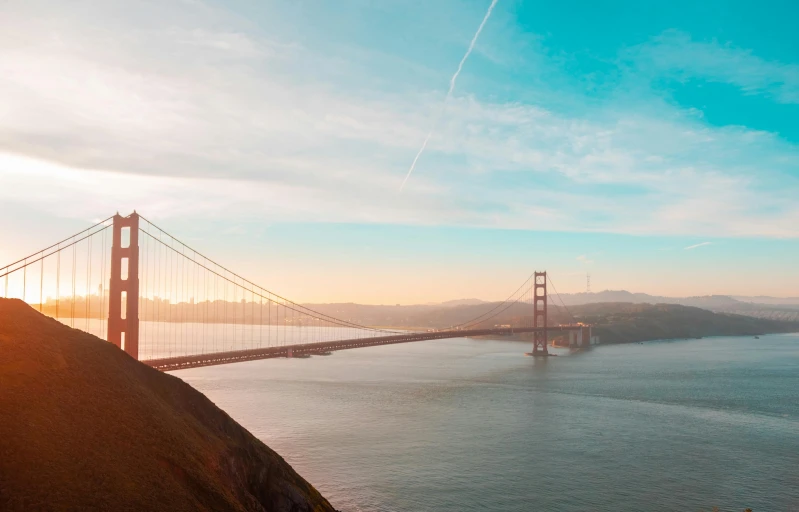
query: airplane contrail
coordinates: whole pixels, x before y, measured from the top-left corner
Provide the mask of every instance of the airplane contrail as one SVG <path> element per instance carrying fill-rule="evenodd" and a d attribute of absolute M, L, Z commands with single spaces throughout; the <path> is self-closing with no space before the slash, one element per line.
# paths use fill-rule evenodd
<path fill-rule="evenodd" d="M 435 118 L 433 124 L 420 149 L 416 155 L 402 184 L 399 190 L 401 192 L 412 173 L 420 157 L 426 148 L 443 114 L 455 88 L 457 78 L 461 72 L 465 62 L 472 52 L 479 36 L 490 16 L 498 0 L 492 0 L 492 1 L 483 19 L 473 37 L 466 52 L 462 58 L 458 66 L 456 71 L 451 78 L 449 88 L 441 108 Z"/>

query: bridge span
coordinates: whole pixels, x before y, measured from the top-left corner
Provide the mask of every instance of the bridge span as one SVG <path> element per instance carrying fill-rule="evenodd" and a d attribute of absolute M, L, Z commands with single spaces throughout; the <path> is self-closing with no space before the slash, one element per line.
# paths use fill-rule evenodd
<path fill-rule="evenodd" d="M 264 348 L 172 357 L 146 360 L 146 364 L 163 371 L 167 371 L 273 358 L 302 356 L 357 348 L 463 337 L 496 336 L 553 331 L 576 331 L 590 341 L 590 326 L 570 326 L 502 328 L 459 330 L 448 330 L 412 333 L 399 335 L 298 344 Z"/>
<path fill-rule="evenodd" d="M 42 250 L 0 268 L 4 297 L 17 297 L 36 306 L 42 312 L 76 328 L 85 320 L 85 329 L 107 340 L 138 360 L 163 371 L 279 357 L 294 357 L 357 348 L 440 339 L 532 333 L 532 356 L 548 356 L 547 335 L 551 331 L 571 331 L 570 341 L 580 346 L 590 345 L 591 327 L 574 322 L 569 325 L 548 326 L 548 284 L 552 283 L 546 272 L 535 272 L 501 303 L 487 305 L 485 311 L 470 320 L 442 329 L 413 332 L 377 328 L 326 313 L 293 301 L 252 282 L 187 245 L 135 212 L 125 217 L 115 215 Z M 91 318 L 102 322 L 101 328 L 93 331 Z M 505 320 L 513 311 L 515 316 L 510 326 Z"/>

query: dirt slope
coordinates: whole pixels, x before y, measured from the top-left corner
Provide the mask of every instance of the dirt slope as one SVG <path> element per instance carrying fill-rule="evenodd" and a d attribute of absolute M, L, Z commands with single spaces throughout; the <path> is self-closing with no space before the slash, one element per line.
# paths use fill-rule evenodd
<path fill-rule="evenodd" d="M 0 299 L 0 510 L 193 511 L 334 511 L 328 502 L 307 482 L 300 477 L 279 455 L 263 444 L 195 389 L 174 376 L 163 374 L 135 361 L 115 347 L 91 335 L 67 327 L 36 312 L 21 301 Z"/>

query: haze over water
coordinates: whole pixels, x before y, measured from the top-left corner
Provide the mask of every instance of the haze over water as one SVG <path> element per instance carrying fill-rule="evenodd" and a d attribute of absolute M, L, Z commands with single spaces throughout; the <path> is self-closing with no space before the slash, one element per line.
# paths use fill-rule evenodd
<path fill-rule="evenodd" d="M 536 360 L 521 356 L 528 346 L 513 342 L 458 339 L 359 349 L 305 359 L 277 359 L 175 372 L 279 453 L 342 511 L 478 511 L 519 512 L 533 510 L 584 511 L 701 510 L 717 506 L 724 510 L 787 511 L 799 509 L 799 343 L 799 335 L 774 335 L 755 340 L 749 337 L 656 342 L 602 347 L 586 353 Z"/>

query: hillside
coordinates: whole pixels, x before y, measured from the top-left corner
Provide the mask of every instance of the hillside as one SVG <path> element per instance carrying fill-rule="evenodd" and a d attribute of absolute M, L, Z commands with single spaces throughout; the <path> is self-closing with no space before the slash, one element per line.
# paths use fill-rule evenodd
<path fill-rule="evenodd" d="M 690 338 L 709 336 L 752 336 L 761 334 L 799 331 L 799 322 L 789 322 L 768 320 L 739 315 L 716 313 L 701 308 L 669 304 L 602 303 L 570 307 L 570 311 L 581 321 L 595 325 L 594 334 L 600 336 L 602 343 L 625 343 L 661 339 Z"/>
<path fill-rule="evenodd" d="M 352 303 L 310 303 L 302 305 L 324 314 L 364 325 L 390 327 L 424 329 L 448 327 L 466 322 L 498 306 L 499 302 L 488 302 L 473 298 L 454 300 L 432 304 L 400 305 L 372 305 Z M 720 295 L 688 297 L 668 297 L 629 292 L 624 290 L 615 291 L 607 290 L 602 292 L 549 295 L 549 311 L 560 321 L 561 306 L 571 307 L 589 304 L 616 303 L 641 304 L 673 304 L 696 307 L 719 313 L 728 313 L 765 319 L 787 321 L 799 321 L 799 304 L 792 304 L 793 298 L 755 297 L 736 298 Z M 234 301 L 215 301 L 210 309 L 205 302 L 193 303 L 189 302 L 169 303 L 143 298 L 140 319 L 147 321 L 199 321 L 222 322 L 230 321 L 248 323 L 270 322 L 269 317 L 264 318 L 260 313 L 259 304 Z M 72 308 L 72 301 L 61 299 L 61 308 L 73 309 L 79 314 L 88 311 L 93 318 L 100 318 L 108 306 L 101 297 L 91 296 L 87 305 L 87 298 L 78 296 Z M 513 317 L 528 315 L 523 307 L 514 306 L 502 311 L 502 318 L 497 318 L 497 324 L 513 323 Z M 57 308 L 55 299 L 51 299 L 42 306 L 44 314 L 54 316 Z M 310 315 L 300 320 L 312 324 L 314 320 Z M 271 320 L 273 324 L 279 322 L 276 318 Z M 752 302 L 756 299 L 764 302 Z"/>
<path fill-rule="evenodd" d="M 564 302 L 567 306 L 600 303 L 624 303 L 673 304 L 711 309 L 719 307 L 729 307 L 740 303 L 739 301 L 728 296 L 716 295 L 685 297 L 670 297 L 651 295 L 644 293 L 634 293 L 624 290 L 606 290 L 598 292 L 584 292 L 569 294 L 560 294 L 555 300 Z"/>
<path fill-rule="evenodd" d="M 603 343 L 618 343 L 658 339 L 722 335 L 751 335 L 778 332 L 799 332 L 799 318 L 789 313 L 779 317 L 772 311 L 769 318 L 756 318 L 752 315 L 747 315 L 741 310 L 715 312 L 702 307 L 667 304 L 634 303 L 625 301 L 597 303 L 560 307 L 551 299 L 548 312 L 549 324 L 571 323 L 575 320 L 595 324 Z M 506 308 L 498 303 L 463 304 L 451 307 L 388 306 L 365 306 L 354 304 L 326 305 L 314 305 L 318 310 L 331 315 L 340 315 L 364 324 L 416 329 L 439 329 L 462 324 L 483 315 L 492 317 L 483 326 L 502 325 L 530 325 L 532 312 L 530 304 L 515 304 Z M 491 311 L 498 311 L 495 317 Z"/>
<path fill-rule="evenodd" d="M 786 305 L 790 305 L 799 306 L 799 297 L 781 297 L 759 296 L 733 296 L 732 298 L 738 301 L 759 304 Z"/>
<path fill-rule="evenodd" d="M 558 304 L 562 301 L 568 306 L 602 303 L 668 304 L 673 304 L 696 307 L 719 313 L 729 313 L 766 319 L 789 321 L 799 321 L 799 301 L 795 298 L 790 297 L 784 298 L 760 296 L 756 297 L 715 295 L 687 297 L 675 297 L 655 296 L 642 293 L 633 293 L 623 290 L 606 290 L 600 292 L 586 293 L 562 294 L 552 299 Z"/>
<path fill-rule="evenodd" d="M 333 512 L 333 508 L 311 485 L 300 477 L 285 461 L 197 391 L 179 379 L 147 367 L 106 342 L 39 314 L 21 301 L 0 299 L 0 510 L 214 511 Z"/>

